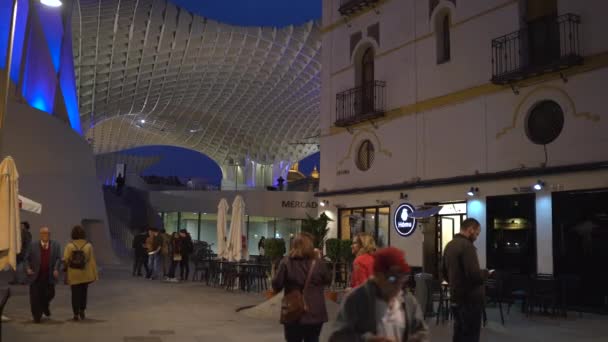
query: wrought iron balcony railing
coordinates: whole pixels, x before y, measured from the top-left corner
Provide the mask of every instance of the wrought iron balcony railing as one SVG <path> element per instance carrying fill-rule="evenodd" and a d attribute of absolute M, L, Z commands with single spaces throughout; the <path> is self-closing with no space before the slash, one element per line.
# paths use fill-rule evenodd
<path fill-rule="evenodd" d="M 386 84 L 384 81 L 373 81 L 364 84 L 358 87 L 347 90 L 336 95 L 336 119 L 335 126 L 344 127 L 364 121 L 372 120 L 379 117 L 383 116 L 385 112 L 385 94 L 384 92 Z"/>
<path fill-rule="evenodd" d="M 340 0 L 340 4 L 339 11 L 342 15 L 348 16 L 365 9 L 373 6 L 380 1 L 378 0 Z"/>
<path fill-rule="evenodd" d="M 582 60 L 579 33 L 580 16 L 572 14 L 566 14 L 559 16 L 550 16 L 528 23 L 527 27 L 523 29 L 492 40 L 492 82 L 496 84 L 505 84 L 545 73 L 559 70 L 582 64 Z"/>

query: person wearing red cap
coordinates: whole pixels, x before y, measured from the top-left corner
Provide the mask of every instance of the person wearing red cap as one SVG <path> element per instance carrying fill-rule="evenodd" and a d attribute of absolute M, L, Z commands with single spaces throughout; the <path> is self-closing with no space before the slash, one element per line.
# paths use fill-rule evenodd
<path fill-rule="evenodd" d="M 408 292 L 403 289 L 409 274 L 410 268 L 405 259 L 404 253 L 398 249 L 390 247 L 378 250 L 374 255 L 374 276 L 362 285 L 354 289 L 345 299 L 334 324 L 334 328 L 329 339 L 330 342 L 406 342 L 429 341 L 428 328 L 424 321 L 422 310 L 414 297 Z"/>

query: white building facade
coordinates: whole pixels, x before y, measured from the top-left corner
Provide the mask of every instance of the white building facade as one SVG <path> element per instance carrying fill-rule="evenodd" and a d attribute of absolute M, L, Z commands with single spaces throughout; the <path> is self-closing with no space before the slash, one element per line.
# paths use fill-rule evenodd
<path fill-rule="evenodd" d="M 507 0 L 323 0 L 323 12 L 321 133 L 322 169 L 319 199 L 328 202 L 333 219 L 331 234 L 344 239 L 361 230 L 374 233 L 381 243 L 404 249 L 409 263 L 435 274 L 442 248 L 458 230 L 461 219 L 472 217 L 480 220 L 483 230 L 476 244 L 482 267 L 504 269 L 525 274 L 546 273 L 552 274 L 577 273 L 585 281 L 586 273 L 580 265 L 608 258 L 600 243 L 608 243 L 608 204 L 608 178 L 608 118 L 605 95 L 608 84 L 608 42 L 603 35 L 608 2 L 567 0 L 543 1 Z M 444 205 L 439 217 L 419 221 L 412 232 L 396 229 L 404 202 L 416 208 L 426 205 Z M 598 300 L 608 307 L 608 293 L 591 285 L 589 302 Z"/>

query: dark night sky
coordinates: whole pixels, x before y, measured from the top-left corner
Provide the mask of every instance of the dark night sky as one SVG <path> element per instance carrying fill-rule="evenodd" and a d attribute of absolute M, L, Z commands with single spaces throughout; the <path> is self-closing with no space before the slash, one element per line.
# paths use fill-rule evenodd
<path fill-rule="evenodd" d="M 162 160 L 144 171 L 142 175 L 172 176 L 176 176 L 184 178 L 204 178 L 211 184 L 219 185 L 221 181 L 221 172 L 219 167 L 213 160 L 198 152 L 178 147 L 168 146 L 146 146 L 132 149 L 125 151 L 129 154 L 145 156 L 161 156 Z M 300 171 L 309 176 L 315 165 L 320 169 L 320 154 L 316 153 L 300 161 Z"/>
<path fill-rule="evenodd" d="M 245 26 L 275 26 L 280 27 L 290 25 L 299 25 L 311 20 L 321 19 L 322 0 L 169 0 L 177 5 L 190 11 L 205 17 L 229 24 Z"/>
<path fill-rule="evenodd" d="M 273 26 L 280 27 L 290 25 L 299 25 L 311 20 L 321 19 L 322 0 L 169 0 L 179 6 L 199 15 L 228 24 L 244 26 Z M 221 179 L 221 171 L 215 162 L 206 156 L 194 151 L 176 147 L 166 146 L 149 146 L 129 150 L 130 154 L 145 155 L 159 155 L 164 158 L 155 165 L 144 171 L 144 175 L 175 176 L 186 178 L 204 178 L 213 184 L 219 184 Z M 318 152 L 300 162 L 300 170 L 308 176 L 316 164 L 320 168 L 320 157 Z"/>

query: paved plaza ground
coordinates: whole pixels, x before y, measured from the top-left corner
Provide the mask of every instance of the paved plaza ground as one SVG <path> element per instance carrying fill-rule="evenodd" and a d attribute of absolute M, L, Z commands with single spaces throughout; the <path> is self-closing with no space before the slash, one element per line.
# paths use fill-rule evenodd
<path fill-rule="evenodd" d="M 176 284 L 132 278 L 126 269 L 112 268 L 101 271 L 102 280 L 91 286 L 89 292 L 88 319 L 83 322 L 71 322 L 70 289 L 63 285 L 57 286 L 57 295 L 52 304 L 52 319 L 39 324 L 34 324 L 29 313 L 29 300 L 26 286 L 12 287 L 14 293 L 5 309 L 5 314 L 14 320 L 3 324 L 3 342 L 191 342 L 214 341 L 282 341 L 282 330 L 277 318 L 251 318 L 234 311 L 238 307 L 259 303 L 264 299 L 258 294 L 249 294 L 206 287 L 202 284 L 192 282 Z M 608 317 L 584 314 L 582 318 L 572 313 L 567 320 L 542 317 L 527 318 L 514 310 L 506 318 L 506 326 L 502 326 L 498 323 L 498 312 L 494 309 L 489 309 L 490 324 L 483 330 L 482 341 L 521 341 L 608 341 Z M 450 327 L 449 323 L 436 325 L 434 319 L 429 319 L 433 341 L 450 341 Z M 324 329 L 322 341 L 326 341 L 331 322 Z M 333 304 L 330 308 L 330 317 L 334 318 L 337 307 Z M 0 283 L 7 283 L 3 276 Z"/>

